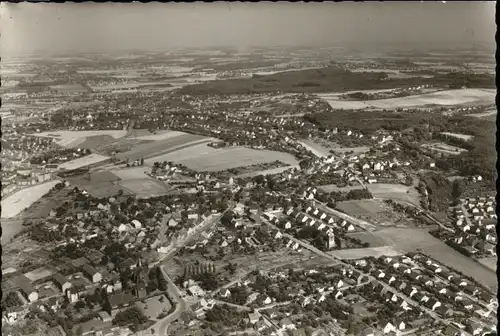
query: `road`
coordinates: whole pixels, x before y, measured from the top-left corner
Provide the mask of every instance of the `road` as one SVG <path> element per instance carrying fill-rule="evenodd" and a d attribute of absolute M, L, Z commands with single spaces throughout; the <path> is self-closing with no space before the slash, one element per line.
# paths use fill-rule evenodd
<path fill-rule="evenodd" d="M 400 292 L 386 284 L 377 280 L 375 277 L 370 274 L 367 274 L 349 264 L 345 263 L 305 242 L 301 241 L 290 235 L 282 232 L 283 236 L 289 238 L 298 243 L 305 248 L 313 252 L 330 260 L 334 261 L 343 265 L 347 268 L 355 270 L 359 273 L 363 275 L 368 278 L 368 281 L 375 281 L 381 284 L 385 288 L 396 294 L 400 298 L 401 298 L 411 305 L 416 306 L 420 308 L 435 320 L 443 324 L 448 325 L 450 324 L 450 322 L 441 318 L 436 313 L 429 309 L 421 305 L 417 302 Z M 268 221 L 262 217 L 262 222 L 277 230 L 281 231 L 279 228 L 272 224 Z M 470 334 L 464 333 L 465 336 L 469 336 Z"/>

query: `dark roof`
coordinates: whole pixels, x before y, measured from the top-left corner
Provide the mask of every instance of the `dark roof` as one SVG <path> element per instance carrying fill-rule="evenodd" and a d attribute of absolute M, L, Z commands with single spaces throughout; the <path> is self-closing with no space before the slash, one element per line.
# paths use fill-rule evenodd
<path fill-rule="evenodd" d="M 84 264 L 82 267 L 82 269 L 87 275 L 91 275 L 92 276 L 98 272 L 94 267 L 88 264 Z"/>
<path fill-rule="evenodd" d="M 15 279 L 16 284 L 17 284 L 22 291 L 26 294 L 31 294 L 29 293 L 35 292 L 35 290 L 33 286 L 31 281 L 25 276 L 23 275 L 21 275 Z"/>
<path fill-rule="evenodd" d="M 64 285 L 65 283 L 69 282 L 66 277 L 65 277 L 59 273 L 55 273 L 53 276 L 54 283 L 55 282 L 60 286 Z"/>

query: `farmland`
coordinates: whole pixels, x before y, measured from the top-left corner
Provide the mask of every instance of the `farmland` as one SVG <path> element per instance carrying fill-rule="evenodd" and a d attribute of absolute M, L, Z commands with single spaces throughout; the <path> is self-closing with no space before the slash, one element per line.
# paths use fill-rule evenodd
<path fill-rule="evenodd" d="M 462 148 L 453 146 L 445 143 L 439 142 L 434 142 L 427 144 L 423 144 L 422 147 L 437 152 L 444 154 L 453 155 L 457 155 L 467 151 L 467 150 Z"/>
<path fill-rule="evenodd" d="M 294 157 L 288 154 L 267 150 L 256 150 L 243 147 L 233 147 L 229 148 L 224 148 L 208 154 L 202 154 L 200 153 L 192 158 L 179 160 L 178 155 L 184 155 L 181 153 L 172 153 L 171 160 L 177 163 L 181 163 L 194 170 L 199 171 L 220 171 L 238 167 L 251 165 L 268 162 L 272 162 L 278 160 L 291 165 L 297 165 L 298 163 Z"/>
<path fill-rule="evenodd" d="M 163 195 L 167 193 L 171 190 L 167 185 L 157 180 L 148 178 L 147 179 L 127 180 L 118 182 L 119 186 L 128 190 L 139 198 L 143 198 L 154 197 Z"/>
<path fill-rule="evenodd" d="M 333 192 L 348 192 L 354 190 L 361 190 L 362 188 L 360 185 L 352 186 L 338 187 L 338 186 L 334 184 L 329 184 L 331 185 L 324 185 L 317 187 L 323 191 L 328 193 Z"/>
<path fill-rule="evenodd" d="M 51 181 L 46 183 L 23 189 L 6 198 L 2 199 L 1 204 L 2 211 L 1 216 L 3 218 L 11 218 L 17 215 L 26 208 L 35 202 L 52 189 L 60 181 Z"/>
<path fill-rule="evenodd" d="M 107 197 L 116 196 L 121 189 L 124 195 L 130 195 L 134 194 L 130 191 L 111 182 L 102 182 L 100 183 L 94 183 L 87 185 L 80 186 L 82 187 L 80 188 L 86 191 L 93 196 L 99 198 L 103 198 Z"/>
<path fill-rule="evenodd" d="M 469 140 L 473 138 L 473 136 L 464 134 L 453 133 L 447 132 L 442 132 L 441 134 L 451 137 L 453 137 L 464 140 L 468 141 Z"/>
<path fill-rule="evenodd" d="M 374 198 L 389 199 L 397 200 L 409 203 L 418 206 L 420 205 L 420 196 L 417 190 L 413 187 L 400 184 L 391 184 L 375 183 L 373 184 L 368 184 L 367 187 L 372 194 Z"/>
<path fill-rule="evenodd" d="M 122 169 L 112 170 L 112 173 L 120 178 L 120 179 L 125 180 L 129 180 L 146 178 L 148 177 L 145 173 L 148 169 L 148 167 L 129 167 L 131 168 L 126 168 Z"/>
<path fill-rule="evenodd" d="M 126 152 L 117 154 L 117 158 L 123 160 L 128 159 L 132 161 L 142 158 L 149 158 L 160 154 L 170 150 L 175 149 L 182 146 L 188 146 L 196 143 L 202 141 L 208 142 L 213 140 L 209 138 L 202 136 L 184 133 L 178 134 L 177 132 L 174 136 L 169 137 L 165 135 L 166 138 L 162 140 L 153 141 L 146 143 L 140 144 L 134 147 L 130 150 Z"/>
<path fill-rule="evenodd" d="M 64 169 L 70 170 L 95 164 L 109 159 L 109 157 L 97 154 L 90 154 L 90 155 L 83 157 L 67 162 L 64 163 L 59 166 L 59 168 Z"/>
<path fill-rule="evenodd" d="M 371 232 L 357 232 L 347 233 L 347 236 L 352 238 L 356 238 L 360 240 L 360 241 L 364 243 L 366 242 L 370 244 L 370 247 L 382 247 L 388 245 L 386 241 L 385 241 L 380 237 Z"/>
<path fill-rule="evenodd" d="M 447 106 L 474 103 L 489 104 L 493 103 L 495 98 L 495 94 L 489 91 L 478 89 L 459 89 L 457 90 L 449 90 L 419 95 L 405 97 L 384 99 L 367 101 L 340 101 L 336 95 L 328 94 L 318 95 L 323 99 L 327 101 L 333 109 L 359 109 L 370 108 L 383 109 L 406 108 L 431 105 L 438 105 Z"/>
<path fill-rule="evenodd" d="M 99 130 L 97 131 L 64 131 L 46 132 L 34 134 L 33 135 L 37 136 L 54 138 L 58 144 L 64 147 L 69 147 L 78 146 L 79 143 L 83 143 L 87 137 L 104 136 L 109 136 L 115 139 L 123 138 L 126 134 L 126 131 L 114 130 Z"/>
<path fill-rule="evenodd" d="M 328 253 L 335 257 L 340 259 L 347 260 L 352 259 L 352 260 L 364 258 L 369 257 L 392 256 L 397 256 L 403 253 L 390 246 L 381 246 L 379 247 L 372 247 L 364 248 L 348 249 L 338 250 Z"/>
<path fill-rule="evenodd" d="M 384 211 L 384 209 L 380 206 L 376 200 L 355 200 L 351 201 L 345 201 L 337 203 L 337 209 L 345 213 L 356 216 L 356 215 L 365 216 L 375 215 L 376 214 Z"/>
<path fill-rule="evenodd" d="M 185 160 L 198 157 L 204 155 L 208 155 L 216 153 L 222 151 L 222 149 L 216 149 L 207 145 L 207 143 L 202 142 L 198 142 L 189 146 L 183 146 L 183 148 L 175 148 L 160 155 L 145 160 L 146 164 L 152 165 L 155 162 L 170 161 L 174 161 L 179 163 Z"/>
<path fill-rule="evenodd" d="M 396 248 L 406 252 L 416 252 L 420 249 L 422 253 L 426 254 L 435 259 L 442 264 L 451 266 L 463 273 L 469 275 L 473 275 L 477 281 L 496 292 L 498 285 L 495 273 L 479 263 L 463 255 L 431 235 L 427 231 L 420 229 L 387 228 L 375 233 L 388 242 L 392 243 Z"/>

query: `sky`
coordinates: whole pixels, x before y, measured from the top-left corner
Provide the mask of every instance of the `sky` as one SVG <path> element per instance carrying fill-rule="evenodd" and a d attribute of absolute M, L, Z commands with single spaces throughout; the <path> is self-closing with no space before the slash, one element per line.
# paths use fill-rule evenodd
<path fill-rule="evenodd" d="M 0 9 L 0 50 L 3 55 L 18 55 L 42 52 L 61 53 L 104 52 L 135 50 L 166 50 L 189 47 L 204 47 L 227 46 L 240 47 L 259 46 L 356 45 L 399 44 L 403 45 L 450 44 L 473 47 L 474 43 L 494 45 L 495 21 L 495 2 L 419 2 L 410 2 L 276 3 L 160 3 L 63 3 L 59 4 L 41 3 L 2 3 Z"/>

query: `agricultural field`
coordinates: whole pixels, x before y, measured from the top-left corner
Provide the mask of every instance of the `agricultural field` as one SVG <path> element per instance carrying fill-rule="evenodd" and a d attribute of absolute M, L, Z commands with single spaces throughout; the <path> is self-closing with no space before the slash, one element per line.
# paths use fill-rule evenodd
<path fill-rule="evenodd" d="M 124 195 L 133 195 L 132 192 L 111 182 L 103 182 L 101 183 L 94 183 L 82 186 L 78 186 L 82 189 L 86 191 L 93 196 L 99 198 L 104 198 L 109 197 L 116 196 L 121 189 Z"/>
<path fill-rule="evenodd" d="M 494 292 L 497 292 L 498 285 L 495 272 L 446 245 L 445 243 L 429 234 L 426 230 L 420 229 L 388 228 L 376 232 L 376 234 L 397 248 L 405 252 L 418 252 L 419 250 L 423 253 L 428 255 L 444 265 L 452 267 L 464 274 L 472 276 L 480 283 L 489 288 Z"/>
<path fill-rule="evenodd" d="M 266 150 L 256 150 L 243 147 L 230 147 L 208 154 L 201 155 L 185 160 L 180 161 L 175 158 L 176 154 L 175 152 L 173 155 L 172 161 L 183 164 L 192 169 L 198 171 L 219 171 L 242 166 L 255 165 L 255 164 L 271 162 L 278 160 L 291 165 L 297 165 L 298 163 L 296 159 L 289 154 Z"/>
<path fill-rule="evenodd" d="M 444 154 L 453 155 L 457 155 L 467 151 L 467 150 L 462 148 L 450 145 L 445 143 L 439 142 L 433 142 L 428 144 L 424 144 L 420 147 L 424 148 Z"/>
<path fill-rule="evenodd" d="M 48 193 L 54 186 L 61 181 L 55 180 L 44 183 L 30 187 L 20 190 L 12 195 L 1 200 L 1 218 L 11 218 L 16 216 L 20 213 L 26 208 L 30 206 L 38 200 L 44 195 Z"/>
<path fill-rule="evenodd" d="M 134 147 L 130 150 L 124 153 L 120 153 L 116 155 L 118 159 L 123 160 L 130 159 L 128 160 L 132 161 L 143 158 L 150 158 L 159 155 L 168 151 L 174 149 L 184 146 L 192 145 L 194 143 L 202 141 L 213 141 L 208 138 L 203 136 L 190 134 L 186 133 L 181 133 L 171 137 L 167 137 L 166 139 L 148 142 L 149 143 L 144 143 Z"/>
<path fill-rule="evenodd" d="M 368 184 L 367 187 L 370 192 L 374 198 L 389 199 L 405 202 L 412 204 L 416 206 L 420 206 L 420 195 L 416 189 L 412 186 L 406 186 L 402 184 L 393 184 L 376 183 L 372 184 Z"/>
<path fill-rule="evenodd" d="M 364 243 L 366 242 L 370 244 L 370 247 L 380 247 L 388 245 L 387 242 L 380 237 L 376 235 L 371 232 L 366 231 L 364 232 L 354 232 L 345 234 L 349 237 L 354 238 L 360 239 L 359 240 Z"/>
<path fill-rule="evenodd" d="M 339 202 L 336 207 L 339 210 L 350 215 L 357 216 L 371 216 L 381 212 L 385 211 L 383 207 L 379 203 L 377 200 L 366 199 L 364 200 L 354 200 Z"/>
<path fill-rule="evenodd" d="M 148 175 L 145 174 L 146 171 L 150 170 L 149 167 L 143 166 L 139 167 L 134 167 L 126 168 L 122 169 L 112 170 L 112 173 L 118 177 L 123 180 L 130 180 L 148 178 Z"/>
<path fill-rule="evenodd" d="M 398 256 L 403 254 L 403 253 L 390 246 L 382 246 L 378 247 L 359 248 L 353 249 L 346 249 L 329 252 L 329 254 L 335 257 L 340 259 L 347 260 L 351 259 L 352 260 L 364 258 L 369 257 L 392 256 Z"/>
<path fill-rule="evenodd" d="M 163 132 L 154 134 L 150 134 L 139 136 L 137 136 L 137 139 L 141 140 L 156 141 L 168 139 L 172 138 L 186 134 L 186 133 L 178 131 L 165 131 L 167 132 Z"/>
<path fill-rule="evenodd" d="M 447 106 L 474 103 L 487 104 L 492 104 L 495 99 L 495 93 L 490 91 L 479 89 L 459 89 L 455 90 L 449 90 L 419 95 L 404 97 L 384 99 L 368 101 L 340 101 L 336 96 L 327 94 L 319 96 L 330 104 L 333 109 L 360 109 L 369 108 L 384 109 L 407 108 L 430 105 L 438 105 Z"/>
<path fill-rule="evenodd" d="M 300 169 L 300 165 L 292 165 L 290 166 L 274 168 L 266 170 L 251 172 L 238 175 L 236 175 L 236 177 L 243 178 L 251 177 L 259 175 L 264 175 L 262 176 L 279 174 L 290 169 Z"/>
<path fill-rule="evenodd" d="M 111 172 L 107 171 L 91 171 L 89 175 L 88 174 L 69 177 L 65 179 L 73 185 L 80 187 L 82 187 L 95 184 L 119 181 L 121 178 L 115 174 Z"/>
<path fill-rule="evenodd" d="M 57 144 L 61 146 L 70 148 L 84 142 L 85 138 L 99 136 L 109 136 L 115 139 L 123 138 L 126 134 L 126 131 L 122 130 L 100 130 L 98 131 L 65 131 L 45 132 L 32 134 L 36 136 L 54 138 Z"/>
<path fill-rule="evenodd" d="M 317 143 L 313 141 L 309 140 L 301 140 L 303 141 L 299 141 L 299 143 L 318 157 L 327 157 L 330 155 L 329 150 Z"/>
<path fill-rule="evenodd" d="M 497 111 L 495 108 L 490 110 L 489 110 L 485 112 L 480 113 L 476 113 L 468 114 L 465 116 L 470 116 L 479 118 L 492 117 L 492 116 L 496 117 Z"/>
<path fill-rule="evenodd" d="M 139 198 L 143 198 L 154 197 L 164 195 L 171 190 L 167 185 L 157 180 L 148 178 L 148 179 L 127 180 L 118 182 L 119 186 L 128 190 Z"/>
<path fill-rule="evenodd" d="M 50 88 L 59 92 L 66 93 L 78 93 L 87 92 L 87 89 L 82 86 L 78 84 L 63 84 L 61 85 L 56 85 L 50 86 Z"/>
<path fill-rule="evenodd" d="M 329 184 L 331 185 L 324 185 L 317 187 L 321 190 L 328 193 L 333 192 L 348 192 L 354 190 L 359 190 L 364 189 L 359 185 L 352 186 L 338 187 L 338 186 L 334 184 Z"/>
<path fill-rule="evenodd" d="M 116 139 L 109 135 L 98 135 L 94 136 L 90 136 L 85 138 L 80 138 L 66 146 L 72 148 L 77 148 L 94 150 L 99 147 L 101 146 L 105 146 L 111 144 L 116 141 Z"/>
<path fill-rule="evenodd" d="M 145 160 L 145 164 L 152 165 L 156 162 L 169 161 L 173 161 L 177 163 L 182 163 L 182 161 L 206 155 L 210 155 L 218 152 L 222 152 L 224 149 L 216 149 L 212 147 L 208 146 L 204 139 L 196 143 L 185 146 L 181 146 L 167 151 L 162 154 Z"/>
<path fill-rule="evenodd" d="M 109 157 L 97 154 L 91 154 L 87 156 L 86 156 L 67 162 L 64 163 L 60 165 L 59 166 L 60 169 L 64 169 L 71 170 L 95 164 L 109 159 Z"/>

